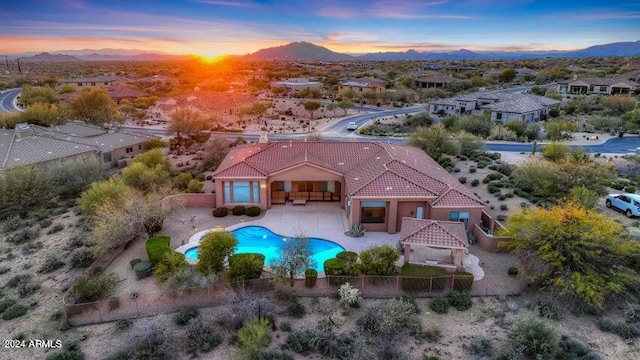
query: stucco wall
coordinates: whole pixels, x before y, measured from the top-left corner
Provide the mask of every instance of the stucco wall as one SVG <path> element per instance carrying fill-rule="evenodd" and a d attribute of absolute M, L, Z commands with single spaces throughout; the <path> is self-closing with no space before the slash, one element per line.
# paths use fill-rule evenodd
<path fill-rule="evenodd" d="M 430 210 L 430 219 L 436 220 L 449 221 L 449 213 L 453 211 L 469 211 L 469 224 L 467 232 L 471 233 L 473 229 L 473 224 L 477 224 L 481 222 L 482 208 L 466 208 L 454 207 L 446 208 L 432 207 Z"/>

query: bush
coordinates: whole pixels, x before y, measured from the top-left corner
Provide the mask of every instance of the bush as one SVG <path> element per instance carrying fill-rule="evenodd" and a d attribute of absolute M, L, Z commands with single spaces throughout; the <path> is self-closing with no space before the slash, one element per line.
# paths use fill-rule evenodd
<path fill-rule="evenodd" d="M 47 234 L 53 234 L 62 231 L 64 229 L 64 225 L 59 223 L 52 228 L 48 231 L 47 230 Z"/>
<path fill-rule="evenodd" d="M 149 261 L 141 261 L 134 265 L 133 269 L 136 275 L 136 279 L 140 280 L 150 276 L 153 272 L 153 267 L 151 262 Z"/>
<path fill-rule="evenodd" d="M 612 182 L 610 185 L 611 188 L 617 190 L 623 190 L 625 186 L 624 184 L 616 182 Z"/>
<path fill-rule="evenodd" d="M 475 173 L 477 170 L 476 166 L 473 166 L 473 165 L 469 167 L 469 172 L 471 173 Z"/>
<path fill-rule="evenodd" d="M 186 324 L 186 342 L 188 353 L 196 354 L 199 352 L 209 352 L 222 343 L 222 337 L 218 334 L 216 334 L 212 326 L 206 323 L 199 318 L 193 318 Z"/>
<path fill-rule="evenodd" d="M 337 275 L 343 275 L 344 271 L 344 261 L 341 259 L 335 258 L 326 259 L 323 265 L 324 271 L 326 276 Z"/>
<path fill-rule="evenodd" d="M 628 193 L 635 193 L 636 189 L 634 186 L 629 185 L 629 186 L 624 187 L 624 191 Z"/>
<path fill-rule="evenodd" d="M 8 242 L 18 245 L 31 241 L 35 239 L 39 236 L 39 230 L 32 228 L 25 228 L 6 238 Z"/>
<path fill-rule="evenodd" d="M 88 267 L 96 261 L 96 257 L 90 249 L 86 248 L 82 248 L 73 251 L 69 260 L 69 265 L 72 269 L 84 267 Z"/>
<path fill-rule="evenodd" d="M 359 307 L 360 302 L 362 298 L 360 294 L 360 290 L 354 287 L 348 282 L 340 286 L 338 294 L 340 298 L 340 302 L 349 307 Z"/>
<path fill-rule="evenodd" d="M 84 360 L 85 358 L 84 354 L 79 350 L 64 350 L 51 354 L 46 357 L 46 360 Z"/>
<path fill-rule="evenodd" d="M 435 297 L 430 301 L 429 306 L 429 308 L 433 311 L 439 314 L 443 314 L 448 312 L 449 305 L 449 301 L 446 297 L 438 296 L 439 297 Z"/>
<path fill-rule="evenodd" d="M 185 258 L 184 254 L 171 250 L 165 254 L 155 267 L 154 274 L 156 279 L 159 283 L 163 283 L 170 277 L 174 274 L 188 267 L 188 264 Z"/>
<path fill-rule="evenodd" d="M 93 302 L 104 298 L 110 296 L 115 288 L 118 278 L 116 274 L 111 274 L 107 275 L 94 275 L 96 276 L 85 275 L 79 278 L 69 292 L 69 301 L 76 304 L 81 303 Z"/>
<path fill-rule="evenodd" d="M 412 334 L 416 334 L 420 330 L 421 324 L 420 319 L 415 314 L 415 307 L 411 304 L 398 299 L 391 299 L 387 301 L 377 303 L 365 310 L 362 316 L 356 322 L 361 329 L 373 335 L 386 336 L 396 335 L 406 331 Z"/>
<path fill-rule="evenodd" d="M 293 355 L 288 352 L 284 351 L 264 350 L 262 350 L 259 355 L 259 360 L 294 360 L 294 359 Z"/>
<path fill-rule="evenodd" d="M 49 273 L 54 271 L 65 266 L 67 264 L 57 256 L 52 254 L 48 254 L 45 258 L 44 262 L 38 271 L 40 273 Z"/>
<path fill-rule="evenodd" d="M 474 355 L 479 358 L 490 358 L 492 355 L 492 347 L 491 340 L 486 338 L 482 338 L 478 339 L 474 339 L 470 344 L 468 350 L 470 354 Z"/>
<path fill-rule="evenodd" d="M 509 276 L 517 276 L 519 272 L 518 268 L 516 267 L 509 267 L 507 272 Z"/>
<path fill-rule="evenodd" d="M 473 179 L 470 184 L 471 184 L 471 186 L 475 187 L 479 185 L 479 180 L 477 179 Z"/>
<path fill-rule="evenodd" d="M 360 265 L 359 267 L 361 272 L 366 275 L 371 275 L 384 276 L 393 275 L 396 271 L 395 263 L 398 259 L 399 255 L 395 248 L 389 245 L 382 245 L 365 250 L 360 253 Z"/>
<path fill-rule="evenodd" d="M 204 274 L 217 273 L 224 269 L 224 259 L 233 254 L 237 245 L 237 240 L 234 233 L 229 231 L 212 231 L 202 237 L 199 248 L 199 260 L 195 269 Z"/>
<path fill-rule="evenodd" d="M 116 329 L 120 331 L 123 331 L 128 329 L 132 326 L 133 322 L 131 319 L 121 319 L 116 321 Z"/>
<path fill-rule="evenodd" d="M 336 254 L 336 258 L 340 259 L 346 262 L 356 262 L 358 258 L 358 253 L 351 251 L 343 251 Z"/>
<path fill-rule="evenodd" d="M 259 207 L 253 206 L 252 207 L 248 207 L 245 211 L 245 215 L 249 216 L 250 217 L 255 217 L 260 215 L 261 214 L 261 210 Z"/>
<path fill-rule="evenodd" d="M 186 191 L 188 193 L 201 193 L 203 189 L 204 185 L 203 182 L 193 179 L 188 184 Z"/>
<path fill-rule="evenodd" d="M 180 326 L 184 326 L 188 324 L 190 320 L 198 317 L 199 313 L 198 309 L 192 306 L 186 306 L 179 310 L 179 312 L 175 315 L 173 319 L 175 324 L 179 325 Z"/>
<path fill-rule="evenodd" d="M 285 332 L 290 332 L 292 331 L 292 327 L 290 323 L 286 322 L 284 322 L 280 324 L 280 329 Z"/>
<path fill-rule="evenodd" d="M 318 273 L 317 270 L 313 269 L 306 269 L 305 272 L 305 286 L 310 287 L 312 287 L 316 285 Z"/>
<path fill-rule="evenodd" d="M 463 271 L 459 271 L 454 274 L 453 289 L 456 290 L 461 290 L 470 291 L 473 285 L 474 277 L 471 273 Z"/>
<path fill-rule="evenodd" d="M 28 310 L 29 309 L 25 306 L 20 304 L 14 304 L 10 306 L 2 313 L 2 319 L 5 320 L 9 320 L 17 318 L 22 316 L 26 314 Z"/>
<path fill-rule="evenodd" d="M 546 325 L 543 320 L 531 316 L 517 322 L 508 334 L 506 358 L 548 359 L 552 358 L 556 352 L 558 347 L 557 336 L 554 330 Z"/>
<path fill-rule="evenodd" d="M 39 224 L 39 225 L 43 230 L 51 225 L 52 225 L 53 221 L 50 219 L 46 218 L 42 220 L 41 220 Z"/>
<path fill-rule="evenodd" d="M 240 359 L 255 359 L 259 360 L 259 356 L 263 348 L 267 347 L 271 341 L 271 327 L 268 320 L 263 318 L 254 318 L 246 325 L 238 331 L 238 340 L 237 347 L 234 353 L 234 357 Z"/>
<path fill-rule="evenodd" d="M 508 210 L 508 206 L 505 204 L 501 204 L 500 206 L 500 210 L 504 211 Z"/>
<path fill-rule="evenodd" d="M 263 254 L 257 253 L 245 253 L 241 254 L 235 254 L 228 257 L 229 268 L 229 272 L 228 274 L 230 281 L 240 281 L 256 279 L 260 278 L 264 267 L 265 257 Z"/>
<path fill-rule="evenodd" d="M 478 161 L 477 168 L 481 168 L 480 169 L 486 168 L 487 164 L 486 162 L 482 161 L 480 161 L 479 163 Z"/>
<path fill-rule="evenodd" d="M 580 341 L 572 339 L 567 336 L 563 335 L 559 343 L 559 350 L 556 359 L 567 360 L 579 359 L 590 360 L 600 360 L 601 358 L 596 352 L 591 349 L 585 344 Z"/>
<path fill-rule="evenodd" d="M 12 299 L 7 297 L 4 297 L 0 299 L 0 313 L 2 313 L 8 309 L 10 307 L 16 303 L 16 301 Z"/>
<path fill-rule="evenodd" d="M 441 291 L 445 288 L 446 282 L 446 271 L 444 268 L 411 264 L 404 264 L 401 269 L 401 276 L 400 280 L 401 284 L 401 288 L 405 291 L 414 292 L 428 292 Z"/>
<path fill-rule="evenodd" d="M 213 210 L 212 215 L 215 217 L 224 217 L 228 215 L 228 208 L 224 207 L 218 207 Z"/>
<path fill-rule="evenodd" d="M 306 312 L 304 305 L 303 305 L 298 302 L 294 302 L 288 306 L 286 311 L 287 315 L 288 316 L 297 318 L 301 318 L 305 316 Z"/>
<path fill-rule="evenodd" d="M 246 209 L 245 207 L 240 205 L 241 206 L 236 206 L 232 208 L 232 213 L 233 215 L 240 216 L 245 214 Z"/>
<path fill-rule="evenodd" d="M 11 288 L 15 288 L 23 285 L 29 283 L 31 279 L 31 275 L 27 274 L 18 274 L 9 279 L 5 285 L 6 287 Z"/>
<path fill-rule="evenodd" d="M 465 184 L 467 182 L 467 178 L 465 177 L 459 177 L 458 179 L 461 184 Z"/>
<path fill-rule="evenodd" d="M 633 324 L 628 324 L 624 322 L 620 321 L 613 321 L 608 319 L 600 318 L 597 323 L 599 329 L 604 332 L 610 332 L 615 334 L 626 340 L 630 340 L 640 336 L 640 326 Z"/>
<path fill-rule="evenodd" d="M 168 236 L 157 236 L 149 238 L 146 242 L 145 246 L 149 259 L 154 266 L 159 263 L 165 255 L 171 251 L 170 244 L 171 238 Z"/>
<path fill-rule="evenodd" d="M 459 311 L 464 311 L 472 307 L 473 303 L 471 299 L 468 291 L 460 291 L 456 290 L 447 295 L 447 298 L 451 306 L 455 307 Z"/>

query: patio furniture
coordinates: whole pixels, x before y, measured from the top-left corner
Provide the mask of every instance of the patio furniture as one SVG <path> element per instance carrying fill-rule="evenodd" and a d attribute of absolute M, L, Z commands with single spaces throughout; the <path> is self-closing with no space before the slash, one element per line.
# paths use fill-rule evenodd
<path fill-rule="evenodd" d="M 330 192 L 324 192 L 323 195 L 323 200 L 326 201 L 331 201 L 332 199 L 332 193 Z"/>
<path fill-rule="evenodd" d="M 286 200 L 286 193 L 283 191 L 272 191 L 271 202 L 273 204 L 285 204 Z"/>
<path fill-rule="evenodd" d="M 306 206 L 306 199 L 294 199 L 293 202 L 294 207 L 296 205 L 301 205 Z"/>
<path fill-rule="evenodd" d="M 318 200 L 322 201 L 323 199 L 323 192 L 310 192 L 309 195 L 309 200 Z"/>

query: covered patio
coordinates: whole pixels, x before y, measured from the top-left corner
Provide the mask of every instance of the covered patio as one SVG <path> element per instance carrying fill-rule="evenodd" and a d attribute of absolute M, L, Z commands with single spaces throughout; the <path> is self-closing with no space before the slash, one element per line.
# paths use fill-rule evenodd
<path fill-rule="evenodd" d="M 411 263 L 415 264 L 442 267 L 452 272 L 466 270 L 472 273 L 477 280 L 483 276 L 484 272 L 479 266 L 478 258 L 468 253 L 469 244 L 465 230 L 464 223 L 452 221 L 426 220 L 404 217 L 402 221 L 402 229 L 400 241 L 404 247 L 404 264 Z M 412 254 L 412 245 L 415 249 Z"/>

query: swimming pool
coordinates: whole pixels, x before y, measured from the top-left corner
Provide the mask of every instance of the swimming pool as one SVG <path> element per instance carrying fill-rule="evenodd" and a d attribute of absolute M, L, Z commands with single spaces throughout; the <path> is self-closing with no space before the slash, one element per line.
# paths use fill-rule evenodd
<path fill-rule="evenodd" d="M 258 226 L 246 226 L 232 231 L 236 236 L 238 243 L 237 248 L 235 253 L 260 253 L 265 255 L 265 265 L 269 265 L 273 262 L 281 257 L 281 250 L 288 238 L 284 236 L 276 234 L 264 227 Z M 337 253 L 344 251 L 343 247 L 331 241 L 317 238 L 308 238 L 312 254 L 312 267 L 320 272 L 324 272 L 323 265 L 325 260 L 335 257 Z M 197 260 L 198 256 L 198 247 L 196 246 L 185 251 L 186 258 L 193 260 Z"/>

